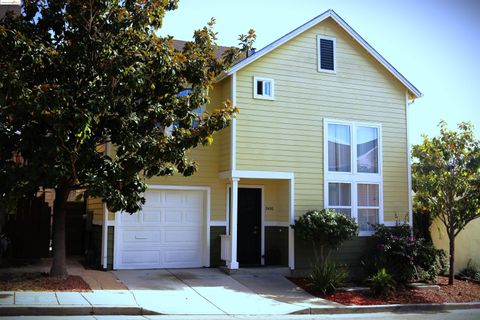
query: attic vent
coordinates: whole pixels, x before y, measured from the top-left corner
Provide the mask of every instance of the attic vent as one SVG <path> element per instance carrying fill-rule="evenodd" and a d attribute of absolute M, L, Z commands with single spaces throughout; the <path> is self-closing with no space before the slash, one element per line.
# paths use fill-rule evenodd
<path fill-rule="evenodd" d="M 335 51 L 336 47 L 335 38 L 331 37 L 323 36 L 318 36 L 318 44 L 319 60 L 318 58 L 319 71 L 330 72 L 335 72 Z"/>

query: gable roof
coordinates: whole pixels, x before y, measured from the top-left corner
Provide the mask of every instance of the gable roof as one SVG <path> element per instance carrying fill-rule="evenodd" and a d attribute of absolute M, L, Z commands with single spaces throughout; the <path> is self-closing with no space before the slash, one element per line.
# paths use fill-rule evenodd
<path fill-rule="evenodd" d="M 331 18 L 339 25 L 354 39 L 381 64 L 411 92 L 415 98 L 419 98 L 424 95 L 398 71 L 366 41 L 352 28 L 334 11 L 331 9 L 309 21 L 280 38 L 258 51 L 254 54 L 244 59 L 233 66 L 226 72 L 219 77 L 220 80 L 234 73 L 260 58 L 293 38 L 328 18 Z"/>
<path fill-rule="evenodd" d="M 188 41 L 182 40 L 173 39 L 172 44 L 175 50 L 182 52 L 183 49 L 185 45 Z M 216 50 L 215 51 L 215 56 L 218 58 L 216 59 L 221 59 L 223 55 L 230 47 L 221 46 L 217 46 Z"/>

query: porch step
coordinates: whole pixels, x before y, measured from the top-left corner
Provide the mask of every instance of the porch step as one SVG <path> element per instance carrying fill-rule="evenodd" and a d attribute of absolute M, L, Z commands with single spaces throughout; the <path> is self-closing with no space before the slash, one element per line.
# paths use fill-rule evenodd
<path fill-rule="evenodd" d="M 252 276 L 259 275 L 265 276 L 268 275 L 274 275 L 291 276 L 291 272 L 290 268 L 286 267 L 275 267 L 268 266 L 264 267 L 253 267 L 241 268 L 233 270 L 231 270 L 225 267 L 220 267 L 220 269 L 224 272 L 228 274 L 243 275 L 254 275 Z"/>

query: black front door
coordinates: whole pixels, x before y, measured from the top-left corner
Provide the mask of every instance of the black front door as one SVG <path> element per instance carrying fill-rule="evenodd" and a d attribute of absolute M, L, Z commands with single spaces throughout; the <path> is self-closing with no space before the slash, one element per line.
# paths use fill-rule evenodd
<path fill-rule="evenodd" d="M 252 266 L 261 264 L 261 205 L 262 193 L 261 189 L 255 188 L 238 188 L 238 220 L 237 253 L 237 258 L 240 266 Z"/>

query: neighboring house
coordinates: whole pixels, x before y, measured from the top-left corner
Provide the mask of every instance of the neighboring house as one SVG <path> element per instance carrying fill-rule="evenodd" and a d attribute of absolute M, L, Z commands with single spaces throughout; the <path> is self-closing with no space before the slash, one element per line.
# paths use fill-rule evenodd
<path fill-rule="evenodd" d="M 109 213 L 100 199 L 88 199 L 88 208 L 94 213 L 94 223 L 102 240 L 102 267 L 120 269 L 195 267 L 225 265 L 229 270 L 251 265 L 281 265 L 296 269 L 309 268 L 311 249 L 299 240 L 289 226 L 307 210 L 326 207 L 333 208 L 356 219 L 360 225 L 360 235 L 343 247 L 336 257 L 356 266 L 372 232 L 371 223 L 394 224 L 397 216 L 411 221 L 409 151 L 407 118 L 409 103 L 422 94 L 333 11 L 329 10 L 241 61 L 219 77 L 212 91 L 207 110 L 216 108 L 229 98 L 240 112 L 229 128 L 217 133 L 212 146 L 196 148 L 189 153 L 200 167 L 193 177 L 158 177 L 150 179 L 144 208 L 141 212 L 131 215 L 124 213 Z"/>
<path fill-rule="evenodd" d="M 466 268 L 469 262 L 480 268 L 480 255 L 479 251 L 480 245 L 480 219 L 476 219 L 467 224 L 467 226 L 458 235 L 455 240 L 455 270 L 457 273 Z M 430 228 L 432 240 L 436 248 L 442 249 L 449 253 L 449 240 L 444 225 L 439 219 L 435 219 Z"/>

